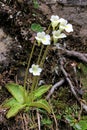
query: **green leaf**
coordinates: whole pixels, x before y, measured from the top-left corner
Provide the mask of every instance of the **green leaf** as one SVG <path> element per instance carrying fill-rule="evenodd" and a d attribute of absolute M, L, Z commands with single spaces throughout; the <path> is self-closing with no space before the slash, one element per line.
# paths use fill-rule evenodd
<path fill-rule="evenodd" d="M 41 96 L 49 90 L 50 87 L 51 89 L 51 85 L 44 85 L 40 87 L 31 93 L 29 93 L 27 99 L 27 103 L 31 103 L 30 102 L 35 100 L 39 98 L 41 98 Z"/>
<path fill-rule="evenodd" d="M 42 32 L 43 30 L 43 29 L 40 24 L 33 23 L 31 26 L 31 29 L 36 32 Z"/>
<path fill-rule="evenodd" d="M 15 104 L 19 104 L 19 102 L 16 102 L 18 101 L 14 98 L 9 98 L 11 99 L 7 99 L 2 105 L 4 107 L 9 107 L 7 108 L 14 106 Z"/>
<path fill-rule="evenodd" d="M 82 130 L 87 130 L 87 120 L 80 120 L 78 124 L 80 125 L 81 129 Z"/>
<path fill-rule="evenodd" d="M 79 68 L 78 72 L 78 76 L 80 77 L 81 84 L 82 83 L 84 88 L 86 88 L 87 86 L 87 65 L 80 63 L 78 66 L 78 70 Z M 79 70 L 80 70 L 81 71 L 79 71 Z"/>
<path fill-rule="evenodd" d="M 38 89 L 34 91 L 34 95 L 35 99 L 39 98 L 40 97 L 50 89 L 52 85 L 44 85 L 38 88 Z"/>
<path fill-rule="evenodd" d="M 64 116 L 67 121 L 69 121 L 67 122 L 71 124 L 70 125 L 74 122 L 74 118 L 70 115 L 66 115 Z"/>
<path fill-rule="evenodd" d="M 42 99 L 41 100 L 34 102 L 30 103 L 29 106 L 30 107 L 36 107 L 45 109 L 48 113 L 51 113 L 51 109 L 50 106 L 46 100 Z"/>
<path fill-rule="evenodd" d="M 35 9 L 39 8 L 39 4 L 38 4 L 37 0 L 33 0 L 34 6 L 34 8 L 37 8 Z"/>
<path fill-rule="evenodd" d="M 26 104 L 22 105 L 20 104 L 16 104 L 10 108 L 6 115 L 7 119 L 8 119 L 15 116 L 19 111 L 25 107 L 26 107 Z"/>
<path fill-rule="evenodd" d="M 73 127 L 75 130 L 82 130 L 81 126 L 77 123 L 75 123 Z"/>
<path fill-rule="evenodd" d="M 78 66 L 79 69 L 81 69 L 81 72 L 85 75 L 83 76 L 87 76 L 87 65 L 86 65 L 82 63 L 81 62 Z"/>
<path fill-rule="evenodd" d="M 41 121 L 43 125 L 48 125 L 49 127 L 52 123 L 52 121 L 48 118 L 49 119 L 45 118 L 47 119 L 42 119 Z"/>
<path fill-rule="evenodd" d="M 6 86 L 6 87 L 8 90 L 16 100 L 20 103 L 24 103 L 25 99 L 25 94 L 27 97 L 27 93 L 25 89 L 24 91 L 24 89 L 22 86 L 12 83 L 8 83 Z"/>

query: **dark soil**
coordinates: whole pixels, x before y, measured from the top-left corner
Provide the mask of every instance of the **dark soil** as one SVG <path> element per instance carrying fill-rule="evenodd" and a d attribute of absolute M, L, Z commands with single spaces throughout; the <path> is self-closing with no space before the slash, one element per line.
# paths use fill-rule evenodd
<path fill-rule="evenodd" d="M 35 9 L 33 3 L 27 1 L 23 2 L 22 0 L 1 0 L 0 3 L 0 57 L 0 105 L 6 98 L 11 97 L 5 88 L 5 84 L 11 81 L 16 83 L 23 84 L 23 82 L 26 66 L 27 66 L 28 56 L 31 51 L 32 46 L 33 44 L 33 40 L 36 33 L 32 31 L 30 27 L 32 23 L 38 23 L 44 27 L 44 29 L 48 26 L 50 22 L 49 19 L 51 15 L 55 14 L 61 17 L 66 19 L 72 24 L 74 28 L 74 32 L 69 34 L 67 38 L 63 41 L 62 40 L 63 44 L 65 42 L 68 50 L 73 50 L 84 53 L 87 53 L 87 2 L 84 0 L 81 5 L 79 0 L 77 1 L 80 3 L 76 3 L 72 0 L 64 2 L 64 1 L 61 2 L 57 1 L 52 3 L 48 1 L 44 2 L 38 0 L 39 4 L 39 8 Z M 29 121 L 32 125 L 30 117 L 27 116 L 29 113 L 28 114 L 21 112 L 15 117 L 8 120 L 6 118 L 6 111 L 5 109 L 4 111 L 2 107 L 0 107 L 0 130 L 31 130 L 29 127 Z M 59 69 L 57 74 L 55 68 L 58 63 L 59 56 L 57 51 L 51 48 L 48 54 L 48 58 L 45 62 L 45 67 L 44 65 L 45 73 L 44 71 L 41 77 L 41 80 L 47 84 L 54 84 L 60 80 L 63 76 L 63 75 Z M 67 89 L 67 82 L 65 82 L 65 84 L 52 95 L 52 100 L 55 99 L 60 99 L 65 106 L 57 106 L 57 100 L 53 103 L 55 111 L 59 113 L 61 113 L 62 109 L 67 106 L 66 105 L 70 106 L 74 103 L 72 102 L 77 102 L 74 98 L 70 91 L 70 90 Z M 79 62 L 78 60 L 73 58 L 71 60 L 68 56 L 66 65 L 67 70 L 70 74 L 74 82 L 75 78 L 71 67 L 71 63 L 76 62 L 77 65 Z M 63 119 L 58 122 L 58 124 L 59 130 L 73 130 L 64 119 Z M 36 48 L 35 53 L 35 54 L 32 59 L 32 62 L 36 60 L 38 53 L 39 48 Z M 50 116 L 51 119 L 53 123 L 51 124 L 52 126 L 52 130 L 56 130 L 55 123 L 55 122 L 52 116 Z M 51 125 L 50 127 L 42 125 L 42 129 L 45 130 L 51 130 Z M 34 128 L 31 129 L 35 130 L 38 130 L 38 127 Z M 60 93 L 59 98 L 58 96 L 59 91 Z M 34 111 L 34 109 L 32 113 L 31 111 L 31 116 Z M 81 93 L 80 96 L 82 96 Z"/>

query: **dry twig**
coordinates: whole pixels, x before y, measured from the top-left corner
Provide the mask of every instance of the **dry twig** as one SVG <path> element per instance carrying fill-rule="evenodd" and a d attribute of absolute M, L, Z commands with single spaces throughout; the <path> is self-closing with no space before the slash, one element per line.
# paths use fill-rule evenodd
<path fill-rule="evenodd" d="M 37 113 L 38 125 L 38 130 L 41 130 L 40 121 L 40 115 L 38 110 L 37 108 Z"/>
<path fill-rule="evenodd" d="M 65 79 L 61 79 L 60 81 L 53 85 L 46 98 L 48 100 L 53 93 L 54 93 L 55 89 L 56 89 L 62 85 L 65 81 Z"/>
<path fill-rule="evenodd" d="M 83 109 L 87 112 L 87 107 L 86 103 L 83 102 L 82 99 L 79 98 L 74 88 L 75 88 L 72 83 L 67 72 L 66 71 L 63 66 L 64 62 L 63 64 L 63 58 L 60 58 L 60 68 L 65 77 L 65 78 L 69 85 L 69 87 L 72 93 L 75 97 Z"/>
<path fill-rule="evenodd" d="M 75 51 L 70 51 L 64 48 L 58 47 L 56 48 L 62 51 L 62 54 L 64 54 L 70 57 L 75 57 L 82 61 L 82 62 L 87 63 L 87 54 L 86 53 L 82 53 Z"/>

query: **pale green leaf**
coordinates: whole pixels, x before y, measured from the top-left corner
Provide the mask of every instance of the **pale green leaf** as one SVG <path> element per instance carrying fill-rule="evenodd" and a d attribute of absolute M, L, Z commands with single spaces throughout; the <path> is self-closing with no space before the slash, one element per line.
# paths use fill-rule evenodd
<path fill-rule="evenodd" d="M 29 106 L 30 107 L 34 107 L 41 108 L 45 109 L 48 113 L 51 113 L 51 109 L 50 106 L 46 100 L 42 99 L 41 100 L 34 102 L 30 103 Z"/>
<path fill-rule="evenodd" d="M 82 130 L 81 126 L 77 123 L 76 124 L 75 123 L 73 127 L 76 129 L 74 130 Z"/>
<path fill-rule="evenodd" d="M 9 98 L 11 99 L 7 99 L 2 105 L 4 107 L 8 107 L 9 108 L 13 106 L 15 106 L 15 104 L 19 104 L 19 102 L 16 102 L 18 101 L 14 98 Z"/>
<path fill-rule="evenodd" d="M 82 130 L 87 130 L 87 120 L 80 120 L 78 124 L 80 125 L 81 129 Z"/>
<path fill-rule="evenodd" d="M 26 90 L 24 90 L 24 88 L 20 85 L 18 85 L 14 83 L 8 83 L 6 86 L 6 87 L 8 90 L 16 100 L 20 103 L 24 103 L 25 99 L 25 97 L 27 94 Z"/>
<path fill-rule="evenodd" d="M 39 98 L 40 97 L 45 93 L 51 88 L 51 85 L 44 85 L 38 88 L 38 89 L 34 91 L 34 95 L 35 99 Z"/>
<path fill-rule="evenodd" d="M 15 104 L 15 106 L 11 107 L 7 113 L 6 116 L 8 118 L 14 117 L 17 113 L 25 107 L 26 107 L 26 104 L 23 105 L 19 104 Z"/>
<path fill-rule="evenodd" d="M 30 102 L 35 100 L 39 98 L 41 98 L 42 95 L 48 91 L 51 87 L 51 85 L 44 85 L 40 87 L 31 93 L 29 93 L 27 99 L 27 103 L 31 103 Z"/>

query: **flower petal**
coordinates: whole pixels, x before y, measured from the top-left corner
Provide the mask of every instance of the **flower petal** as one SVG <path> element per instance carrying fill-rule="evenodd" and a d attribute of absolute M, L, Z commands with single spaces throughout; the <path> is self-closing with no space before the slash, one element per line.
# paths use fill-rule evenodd
<path fill-rule="evenodd" d="M 31 67 L 29 70 L 30 74 L 31 73 L 33 72 Z"/>
<path fill-rule="evenodd" d="M 45 35 L 45 32 L 38 32 L 36 37 L 35 38 L 36 40 L 41 42 L 41 41 Z"/>
<path fill-rule="evenodd" d="M 46 34 L 44 38 L 43 36 L 42 43 L 45 45 L 50 45 L 51 42 L 50 41 L 51 37 L 50 39 L 50 35 L 47 34 L 47 36 Z"/>
<path fill-rule="evenodd" d="M 55 15 L 52 15 L 50 20 L 53 22 L 54 21 L 58 21 L 59 20 L 59 16 Z"/>
<path fill-rule="evenodd" d="M 61 38 L 65 38 L 67 36 L 65 34 L 60 32 L 60 30 L 56 30 L 58 31 L 53 31 L 53 37 L 57 39 Z"/>
<path fill-rule="evenodd" d="M 61 25 L 67 25 L 68 21 L 62 18 L 60 18 L 59 21 Z"/>
<path fill-rule="evenodd" d="M 67 24 L 65 28 L 66 32 L 73 32 L 73 29 L 72 24 Z"/>
<path fill-rule="evenodd" d="M 52 15 L 50 21 L 51 19 L 51 23 L 53 28 L 53 31 L 58 24 L 59 22 L 59 16 L 55 15 Z"/>
<path fill-rule="evenodd" d="M 61 33 L 58 37 L 58 39 L 68 37 L 63 33 Z"/>
<path fill-rule="evenodd" d="M 57 43 L 58 39 L 63 38 L 67 37 L 66 36 L 63 32 L 62 34 L 60 30 L 58 30 L 56 31 L 51 32 L 53 33 L 53 38 L 54 44 Z"/>

